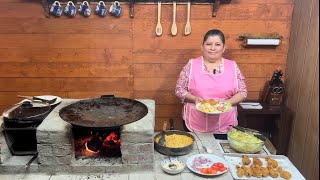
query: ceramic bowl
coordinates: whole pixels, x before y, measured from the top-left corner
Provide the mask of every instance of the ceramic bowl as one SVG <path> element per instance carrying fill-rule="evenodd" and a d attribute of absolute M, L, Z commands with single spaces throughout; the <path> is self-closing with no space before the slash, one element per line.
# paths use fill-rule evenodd
<path fill-rule="evenodd" d="M 230 135 L 231 131 L 227 133 L 227 138 L 231 148 L 232 148 L 237 151 L 242 153 L 246 153 L 253 154 L 258 152 L 262 149 L 264 145 L 264 141 L 256 142 L 248 142 L 249 138 L 243 138 L 245 137 L 249 137 L 249 135 L 247 136 L 240 135 L 246 133 L 241 131 L 235 130 L 231 130 L 233 131 L 237 131 L 238 133 L 238 135 L 236 136 L 232 136 Z M 252 138 L 256 139 L 257 138 L 252 135 L 250 135 L 250 138 Z"/>
<path fill-rule="evenodd" d="M 180 173 L 184 170 L 185 166 L 185 163 L 178 158 L 174 157 L 173 158 L 168 159 L 170 158 L 165 159 L 161 162 L 161 166 L 164 172 L 168 173 L 169 174 L 176 174 Z M 177 167 L 178 168 L 174 169 L 169 168 L 169 164 L 172 163 L 176 165 Z M 171 161 L 169 160 L 171 159 Z"/>

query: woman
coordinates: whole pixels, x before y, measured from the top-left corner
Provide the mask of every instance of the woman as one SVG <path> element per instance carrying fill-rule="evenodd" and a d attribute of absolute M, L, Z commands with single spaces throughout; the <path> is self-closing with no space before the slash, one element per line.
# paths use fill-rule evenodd
<path fill-rule="evenodd" d="M 195 59 L 191 59 L 183 69 L 177 82 L 175 93 L 177 97 L 179 97 L 184 105 L 183 108 L 183 115 L 182 115 L 186 128 L 191 131 L 200 132 L 212 132 L 215 134 L 226 134 L 229 129 L 230 131 L 230 125 L 237 126 L 238 123 L 237 118 L 237 112 L 236 105 L 247 97 L 247 90 L 244 78 L 237 65 L 234 61 L 223 58 L 222 55 L 226 48 L 224 34 L 219 30 L 214 29 L 209 31 L 205 34 L 201 48 L 203 55 Z M 210 115 L 200 112 L 195 108 L 195 104 L 207 99 L 214 99 L 220 101 L 227 101 L 232 104 L 232 108 L 229 112 L 218 115 Z"/>

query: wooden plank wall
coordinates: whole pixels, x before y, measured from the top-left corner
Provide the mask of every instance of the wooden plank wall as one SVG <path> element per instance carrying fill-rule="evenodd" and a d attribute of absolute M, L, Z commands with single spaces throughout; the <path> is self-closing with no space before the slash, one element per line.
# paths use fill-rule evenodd
<path fill-rule="evenodd" d="M 289 50 L 286 79 L 285 83 L 288 95 L 286 99 L 287 106 L 294 112 L 294 116 L 291 136 L 289 144 L 289 150 L 288 155 L 291 160 L 305 176 L 308 179 L 319 179 L 319 94 L 319 0 L 305 0 L 307 1 L 294 0 L 294 9 L 292 23 L 291 41 L 289 45 Z"/>
<path fill-rule="evenodd" d="M 221 30 L 225 33 L 227 41 L 227 49 L 225 57 L 236 61 L 245 76 L 249 92 L 248 99 L 258 99 L 266 81 L 270 79 L 274 70 L 279 69 L 285 70 L 287 61 L 293 6 L 293 0 L 234 0 L 228 5 L 221 5 L 216 18 L 211 17 L 212 5 L 191 5 L 191 19 L 192 31 L 189 36 L 184 36 L 183 32 L 186 21 L 187 9 L 186 4 L 177 4 L 177 13 L 178 33 L 176 37 L 171 36 L 170 31 L 172 20 L 172 5 L 168 4 L 162 6 L 162 16 L 161 21 L 163 29 L 162 37 L 155 36 L 155 31 L 157 16 L 157 4 L 146 5 L 140 4 L 135 5 L 135 17 L 131 20 L 128 13 L 128 4 L 123 4 L 124 14 L 119 19 L 108 15 L 103 19 L 93 14 L 88 19 L 78 15 L 74 19 L 64 16 L 57 18 L 45 18 L 41 3 L 35 0 L 0 0 L 0 64 L 0 111 L 20 100 L 15 97 L 19 94 L 26 95 L 53 94 L 66 98 L 85 98 L 98 97 L 102 94 L 112 94 L 119 96 L 138 99 L 143 98 L 154 99 L 156 103 L 156 130 L 160 129 L 163 121 L 172 118 L 176 120 L 176 128 L 181 130 L 181 104 L 174 94 L 175 83 L 182 68 L 190 59 L 201 55 L 200 48 L 204 34 L 210 29 L 216 28 Z M 281 45 L 275 48 L 243 48 L 238 38 L 242 33 L 260 33 L 262 32 L 276 32 L 283 36 L 283 41 Z"/>

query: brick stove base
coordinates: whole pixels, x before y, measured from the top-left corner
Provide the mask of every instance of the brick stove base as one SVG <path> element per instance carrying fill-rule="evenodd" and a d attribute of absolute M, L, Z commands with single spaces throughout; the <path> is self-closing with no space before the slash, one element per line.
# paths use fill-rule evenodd
<path fill-rule="evenodd" d="M 148 107 L 148 114 L 142 119 L 132 123 L 125 125 L 121 127 L 121 150 L 122 156 L 118 158 L 95 158 L 91 159 L 87 158 L 83 159 L 83 158 L 76 159 L 75 157 L 73 132 L 70 124 L 62 120 L 59 115 L 59 109 L 78 100 L 73 99 L 63 99 L 61 103 L 54 109 L 40 125 L 37 129 L 37 145 L 38 157 L 27 168 L 25 165 L 33 156 L 12 156 L 8 148 L 3 135 L 3 129 L 0 127 L 0 171 L 8 173 L 34 172 L 53 173 L 63 172 L 78 173 L 129 173 L 129 172 L 154 170 L 154 148 L 153 144 L 155 115 L 155 102 L 152 100 L 139 100 Z M 0 117 L 0 125 L 3 125 L 3 117 Z"/>

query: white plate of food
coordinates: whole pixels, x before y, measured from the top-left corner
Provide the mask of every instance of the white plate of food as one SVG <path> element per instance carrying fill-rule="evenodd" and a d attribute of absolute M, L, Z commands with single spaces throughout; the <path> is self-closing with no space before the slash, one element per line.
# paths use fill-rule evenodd
<path fill-rule="evenodd" d="M 52 106 L 53 106 L 60 103 L 62 100 L 62 98 L 58 96 L 48 95 L 42 95 L 38 96 L 33 96 L 36 98 L 38 98 L 43 99 L 48 101 L 52 100 L 56 98 L 57 99 L 53 102 L 49 104 Z M 31 101 L 29 100 L 33 98 L 33 97 L 30 97 L 30 99 L 28 98 L 29 99 L 25 99 L 21 102 L 26 101 Z M 41 102 L 41 100 L 32 99 L 34 100 L 32 101 L 37 101 Z"/>
<path fill-rule="evenodd" d="M 197 154 L 188 158 L 186 164 L 189 169 L 195 173 L 202 175 L 209 176 L 215 176 L 220 175 L 228 171 L 227 162 L 222 158 L 218 156 L 211 154 Z"/>
<path fill-rule="evenodd" d="M 208 99 L 210 100 L 205 100 L 201 102 L 196 104 L 196 109 L 204 113 L 209 114 L 220 114 L 228 112 L 232 109 L 232 106 L 230 102 L 224 101 L 216 101 L 213 99 Z"/>

